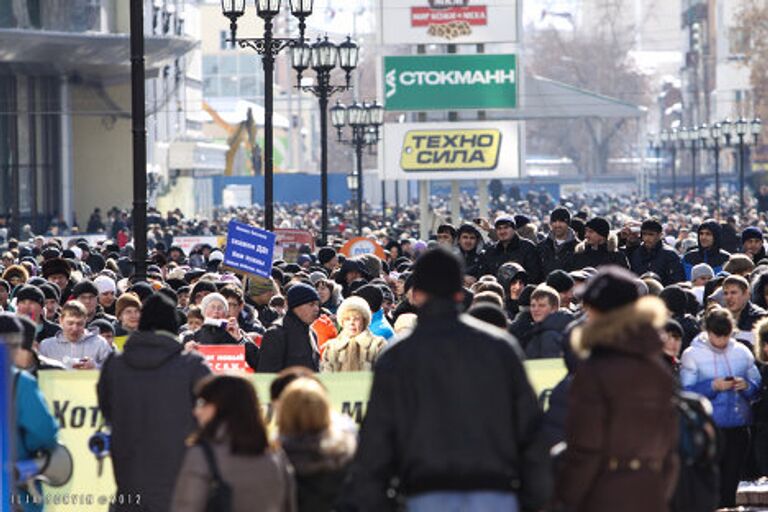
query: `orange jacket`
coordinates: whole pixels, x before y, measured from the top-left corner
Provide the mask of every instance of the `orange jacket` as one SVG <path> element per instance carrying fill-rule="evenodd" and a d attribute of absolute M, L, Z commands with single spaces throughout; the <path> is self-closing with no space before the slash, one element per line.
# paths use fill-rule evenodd
<path fill-rule="evenodd" d="M 323 314 L 310 326 L 317 336 L 318 349 L 320 350 L 321 356 L 323 352 L 325 343 L 329 340 L 338 337 L 338 331 L 332 319 L 327 315 Z"/>

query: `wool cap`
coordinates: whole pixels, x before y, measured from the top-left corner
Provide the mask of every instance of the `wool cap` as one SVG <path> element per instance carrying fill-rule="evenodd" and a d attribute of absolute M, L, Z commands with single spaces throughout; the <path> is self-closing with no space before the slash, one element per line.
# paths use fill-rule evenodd
<path fill-rule="evenodd" d="M 331 261 L 337 254 L 335 250 L 330 247 L 321 247 L 318 252 L 318 260 L 321 265 L 323 265 Z"/>
<path fill-rule="evenodd" d="M 73 287 L 72 294 L 74 297 L 78 297 L 84 294 L 91 294 L 95 296 L 99 296 L 99 291 L 95 284 L 90 280 L 85 279 L 79 282 Z"/>
<path fill-rule="evenodd" d="M 570 225 L 571 219 L 571 214 L 568 208 L 560 206 L 554 209 L 550 214 L 550 223 L 558 221 L 564 222 Z"/>
<path fill-rule="evenodd" d="M 684 331 L 680 323 L 673 319 L 668 319 L 663 329 L 666 332 L 674 335 L 680 338 L 684 338 Z"/>
<path fill-rule="evenodd" d="M 692 267 L 691 274 L 691 280 L 694 281 L 700 278 L 707 277 L 710 279 L 714 279 L 715 275 L 713 270 L 711 266 L 706 263 L 700 263 Z"/>
<path fill-rule="evenodd" d="M 93 282 L 97 289 L 99 294 L 101 294 L 109 292 L 116 293 L 116 285 L 114 280 L 109 277 L 104 275 L 100 275 L 95 278 Z"/>
<path fill-rule="evenodd" d="M 501 214 L 497 216 L 494 222 L 494 227 L 498 227 L 501 224 L 507 224 L 516 229 L 516 223 L 515 219 L 512 215 L 506 214 Z"/>
<path fill-rule="evenodd" d="M 17 291 L 15 295 L 17 302 L 20 302 L 24 300 L 31 300 L 39 304 L 41 307 L 44 306 L 45 299 L 45 295 L 38 287 L 30 285 L 24 285 Z"/>
<path fill-rule="evenodd" d="M 636 277 L 626 269 L 612 265 L 601 267 L 595 275 L 587 281 L 582 297 L 582 302 L 586 305 L 602 312 L 607 312 L 635 302 L 642 294 Z"/>
<path fill-rule="evenodd" d="M 292 309 L 311 302 L 320 301 L 320 298 L 316 290 L 312 286 L 302 283 L 297 283 L 290 287 L 287 293 L 287 300 L 288 308 Z"/>
<path fill-rule="evenodd" d="M 368 284 L 358 289 L 354 292 L 354 296 L 358 296 L 364 299 L 373 313 L 377 312 L 381 309 L 384 297 L 380 287 L 372 284 Z"/>
<path fill-rule="evenodd" d="M 248 279 L 246 290 L 247 295 L 251 297 L 261 295 L 268 292 L 275 292 L 275 282 L 270 278 L 256 277 L 252 277 Z"/>
<path fill-rule="evenodd" d="M 659 295 L 659 297 L 665 304 L 667 308 L 673 316 L 681 316 L 685 314 L 687 306 L 687 298 L 683 289 L 676 285 L 670 285 L 663 289 Z"/>
<path fill-rule="evenodd" d="M 53 283 L 47 282 L 40 285 L 39 288 L 43 293 L 46 300 L 54 300 L 59 302 L 60 300 L 61 293 L 58 286 Z"/>
<path fill-rule="evenodd" d="M 754 226 L 751 226 L 744 229 L 741 234 L 741 238 L 742 244 L 748 240 L 753 239 L 763 240 L 763 235 L 759 228 Z"/>
<path fill-rule="evenodd" d="M 611 227 L 609 223 L 605 218 L 601 217 L 594 217 L 586 223 L 585 227 L 594 231 L 600 235 L 605 238 L 609 237 Z"/>
<path fill-rule="evenodd" d="M 497 305 L 490 303 L 483 302 L 474 304 L 468 309 L 467 313 L 473 317 L 502 329 L 507 329 L 508 323 L 506 313 Z"/>
<path fill-rule="evenodd" d="M 642 222 L 640 232 L 647 231 L 658 233 L 660 233 L 663 231 L 663 227 L 659 221 L 655 219 L 648 219 Z"/>
<path fill-rule="evenodd" d="M 142 304 L 139 298 L 136 294 L 129 292 L 128 293 L 124 293 L 117 299 L 115 309 L 115 316 L 119 319 L 124 310 L 129 307 L 134 307 L 141 310 Z"/>
<path fill-rule="evenodd" d="M 226 298 L 222 295 L 216 292 L 205 295 L 200 304 L 200 309 L 204 316 L 206 310 L 211 303 L 216 302 L 222 303 L 226 311 L 228 307 L 228 303 Z"/>
<path fill-rule="evenodd" d="M 566 291 L 570 290 L 574 287 L 575 283 L 574 279 L 565 271 L 558 269 L 553 271 L 547 276 L 546 283 L 549 286 L 555 289 L 558 293 L 562 293 Z"/>
<path fill-rule="evenodd" d="M 413 274 L 413 289 L 422 291 L 437 297 L 448 298 L 462 290 L 463 273 L 461 263 L 455 254 L 441 247 L 437 247 L 426 252 L 416 261 Z"/>
<path fill-rule="evenodd" d="M 138 328 L 139 331 L 165 331 L 174 334 L 178 331 L 176 308 L 169 298 L 159 293 L 155 293 L 146 300 L 142 309 L 142 313 Z M 205 298 L 212 297 L 210 295 Z"/>
<path fill-rule="evenodd" d="M 115 332 L 115 328 L 113 324 L 109 321 L 105 319 L 101 318 L 93 321 L 87 326 L 90 328 L 98 328 L 99 332 L 102 333 L 107 332 L 111 332 L 114 336 Z"/>

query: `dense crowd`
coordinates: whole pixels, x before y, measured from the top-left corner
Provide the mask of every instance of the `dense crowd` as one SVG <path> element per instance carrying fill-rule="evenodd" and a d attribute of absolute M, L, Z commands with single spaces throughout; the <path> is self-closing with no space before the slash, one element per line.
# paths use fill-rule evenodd
<path fill-rule="evenodd" d="M 445 510 L 467 498 L 469 510 L 690 510 L 691 496 L 679 483 L 692 474 L 677 446 L 680 432 L 673 399 L 678 389 L 708 398 L 720 442 L 712 505 L 734 506 L 738 482 L 768 475 L 768 258 L 765 251 L 766 218 L 758 201 L 739 219 L 734 197 L 717 206 L 707 199 L 650 201 L 628 196 L 571 196 L 556 203 L 545 193 L 516 197 L 512 191 L 494 200 L 490 219 L 478 214 L 474 200 L 464 196 L 461 211 L 471 222 L 439 223 L 431 240 L 418 240 L 418 209 L 411 207 L 369 216 L 366 233 L 384 248 L 384 260 L 372 254 L 346 258 L 339 251 L 349 232 L 342 208 L 332 210 L 333 224 L 340 228 L 327 247 L 301 247 L 296 261 L 274 261 L 271 278 L 237 275 L 222 267 L 223 249 L 203 243 L 187 253 L 172 242 L 175 235 L 222 235 L 230 218 L 255 223 L 259 209 L 220 210 L 213 220 L 186 219 L 178 212 L 150 212 L 150 262 L 147 282 L 134 280 L 130 220 L 125 212 L 111 211 L 106 224 L 95 211 L 87 231 L 108 233 L 103 242 L 42 236 L 6 240 L 1 258 L 0 307 L 5 313 L 0 328 L 20 331 L 15 367 L 26 370 L 18 393 L 34 392 L 34 376 L 38 371 L 99 369 L 98 403 L 113 432 L 112 457 L 119 492 L 141 493 L 150 510 L 204 510 L 215 465 L 232 490 L 233 511 L 258 503 L 266 510 L 382 510 L 403 499 L 410 510 Z M 247 364 L 255 372 L 277 374 L 270 398 L 279 430 L 274 441 L 259 412 L 259 399 L 245 380 L 229 376 L 214 377 L 198 353 L 206 345 L 243 345 Z M 375 370 L 370 405 L 359 437 L 350 422 L 332 414 L 327 393 L 314 373 Z M 519 362 L 525 359 L 563 358 L 569 375 L 552 392 L 544 415 Z M 56 425 L 39 406 L 24 429 L 37 433 L 17 446 L 19 457 L 27 457 L 55 441 Z M 317 208 L 293 205 L 277 208 L 278 226 L 314 230 L 318 223 Z M 551 461 L 549 449 L 567 444 L 565 454 Z M 447 219 L 446 204 L 435 201 L 435 215 Z"/>

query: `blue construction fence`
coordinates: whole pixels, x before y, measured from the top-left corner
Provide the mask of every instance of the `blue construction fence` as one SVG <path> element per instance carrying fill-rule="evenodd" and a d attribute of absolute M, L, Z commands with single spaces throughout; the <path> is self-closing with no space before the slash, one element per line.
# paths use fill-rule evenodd
<path fill-rule="evenodd" d="M 274 200 L 278 203 L 305 203 L 320 202 L 320 175 L 300 174 L 274 174 Z M 253 204 L 262 204 L 264 196 L 264 176 L 213 176 L 213 205 L 220 206 L 223 202 L 223 192 L 226 187 L 233 185 L 251 185 L 251 198 Z M 351 197 L 346 181 L 346 174 L 328 174 L 328 186 L 329 202 L 334 203 L 343 203 L 349 201 Z"/>

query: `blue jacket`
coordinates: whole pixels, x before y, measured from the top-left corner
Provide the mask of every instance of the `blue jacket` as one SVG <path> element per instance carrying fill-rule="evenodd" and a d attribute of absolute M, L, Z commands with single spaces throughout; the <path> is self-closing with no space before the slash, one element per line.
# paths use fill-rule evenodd
<path fill-rule="evenodd" d="M 391 340 L 395 334 L 393 329 L 384 315 L 384 309 L 380 309 L 372 314 L 371 322 L 369 328 L 374 335 L 382 337 L 387 341 Z"/>
<path fill-rule="evenodd" d="M 58 423 L 49 411 L 44 398 L 38 387 L 37 381 L 28 373 L 14 368 L 12 377 L 15 381 L 15 392 L 14 403 L 16 419 L 16 452 L 18 460 L 30 459 L 38 450 L 51 450 L 56 444 L 58 429 Z M 26 512 L 35 512 L 43 510 L 43 506 L 39 504 L 26 503 L 27 491 L 20 491 L 20 499 L 24 504 L 22 509 Z M 38 493 L 41 490 L 38 483 Z"/>
<path fill-rule="evenodd" d="M 725 428 L 749 425 L 752 420 L 750 401 L 760 389 L 761 376 L 754 362 L 754 357 L 747 347 L 731 338 L 725 349 L 717 349 L 709 343 L 707 333 L 703 332 L 693 340 L 690 347 L 682 354 L 680 380 L 684 389 L 703 395 L 711 401 L 713 408 L 713 418 L 717 426 Z M 711 387 L 714 379 L 729 376 L 740 377 L 746 380 L 748 385 L 747 389 L 740 391 L 716 391 Z"/>

